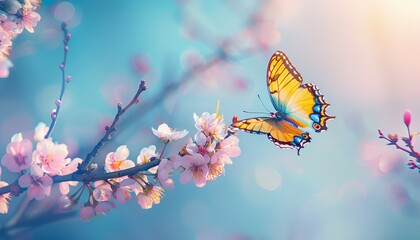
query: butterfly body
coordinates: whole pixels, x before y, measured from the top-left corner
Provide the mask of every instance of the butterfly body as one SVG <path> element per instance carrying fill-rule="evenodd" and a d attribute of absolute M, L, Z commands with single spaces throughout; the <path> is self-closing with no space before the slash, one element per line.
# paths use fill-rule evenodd
<path fill-rule="evenodd" d="M 267 70 L 267 87 L 271 101 L 276 111 L 269 114 L 269 117 L 259 117 L 246 119 L 235 122 L 230 126 L 231 131 L 239 130 L 259 134 L 266 134 L 269 139 L 276 145 L 282 148 L 295 148 L 299 151 L 306 143 L 312 141 L 308 132 L 304 132 L 303 129 L 311 128 L 316 132 L 327 130 L 327 121 L 334 118 L 326 113 L 326 109 L 329 105 L 324 99 L 317 86 L 310 83 L 302 84 L 303 79 L 284 53 L 280 51 L 276 51 L 271 58 Z"/>

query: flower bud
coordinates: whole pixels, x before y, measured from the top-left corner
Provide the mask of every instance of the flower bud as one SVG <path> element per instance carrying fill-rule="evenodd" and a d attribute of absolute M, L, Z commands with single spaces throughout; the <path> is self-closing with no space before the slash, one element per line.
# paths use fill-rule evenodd
<path fill-rule="evenodd" d="M 61 100 L 58 99 L 58 101 L 57 99 L 55 103 L 57 107 L 61 106 L 62 103 Z"/>
<path fill-rule="evenodd" d="M 407 109 L 404 113 L 404 122 L 408 128 L 409 124 L 410 126 L 411 120 L 411 115 L 412 117 L 411 111 Z"/>
<path fill-rule="evenodd" d="M 398 139 L 398 135 L 396 134 L 388 134 L 388 138 L 393 141 L 397 141 Z"/>
<path fill-rule="evenodd" d="M 53 109 L 51 112 L 51 117 L 52 119 L 56 119 L 57 118 L 56 109 Z"/>

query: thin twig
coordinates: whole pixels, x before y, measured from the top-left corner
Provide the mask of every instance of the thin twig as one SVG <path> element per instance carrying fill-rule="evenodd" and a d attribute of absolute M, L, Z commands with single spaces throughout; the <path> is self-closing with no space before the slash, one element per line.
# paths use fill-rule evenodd
<path fill-rule="evenodd" d="M 85 159 L 79 167 L 79 171 L 83 171 L 87 170 L 92 163 L 94 159 L 104 145 L 111 140 L 113 132 L 117 131 L 116 130 L 121 117 L 130 107 L 139 102 L 138 98 L 141 93 L 147 89 L 146 84 L 145 86 L 145 81 L 141 81 L 141 82 L 137 91 L 135 95 L 131 101 L 123 108 L 122 108 L 121 104 L 118 104 L 118 109 L 114 119 L 111 125 L 111 126 L 105 128 L 106 130 L 105 134 L 95 146 L 87 155 Z"/>
<path fill-rule="evenodd" d="M 67 59 L 69 47 L 68 48 L 68 43 L 71 37 L 71 36 L 68 32 L 68 30 L 67 23 L 63 22 L 61 28 L 63 32 L 64 36 L 64 41 L 63 39 L 64 47 L 64 58 L 62 64 L 60 64 L 59 68 L 61 69 L 62 75 L 62 84 L 59 99 L 55 102 L 57 109 L 51 113 L 51 118 L 52 120 L 47 133 L 45 136 L 46 139 L 49 138 L 56 124 L 59 114 L 60 108 L 61 110 L 62 101 L 66 87 L 70 80 L 70 76 L 66 76 L 66 69 Z"/>

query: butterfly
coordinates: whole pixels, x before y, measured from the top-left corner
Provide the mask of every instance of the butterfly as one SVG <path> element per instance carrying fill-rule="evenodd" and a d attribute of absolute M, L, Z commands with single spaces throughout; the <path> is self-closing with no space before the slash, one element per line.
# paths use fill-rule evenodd
<path fill-rule="evenodd" d="M 296 148 L 299 156 L 300 149 L 307 143 L 311 141 L 310 134 L 302 129 L 312 128 L 316 132 L 321 132 L 327 129 L 327 121 L 336 117 L 330 116 L 325 111 L 330 104 L 326 102 L 318 87 L 310 83 L 302 83 L 303 79 L 299 73 L 283 52 L 278 50 L 272 56 L 268 64 L 267 73 L 267 86 L 271 101 L 276 111 L 270 113 L 268 117 L 257 117 L 236 121 L 230 125 L 229 129 L 233 132 L 240 130 L 257 134 L 266 134 L 271 141 L 277 146 L 281 148 Z"/>

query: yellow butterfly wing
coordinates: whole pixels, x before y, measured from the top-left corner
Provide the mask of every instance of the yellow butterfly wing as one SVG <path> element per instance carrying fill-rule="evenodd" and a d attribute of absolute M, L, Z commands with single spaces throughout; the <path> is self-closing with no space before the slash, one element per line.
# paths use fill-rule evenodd
<path fill-rule="evenodd" d="M 330 105 L 324 100 L 324 96 L 319 92 L 319 88 L 312 84 L 302 84 L 303 79 L 299 73 L 284 53 L 280 51 L 276 51 L 270 59 L 267 70 L 267 86 L 273 105 L 276 110 L 284 115 L 286 119 L 295 125 L 302 128 L 312 127 L 317 133 L 327 129 L 327 120 L 335 118 L 336 117 L 327 115 L 326 108 Z"/>
<path fill-rule="evenodd" d="M 284 53 L 280 51 L 276 51 L 270 59 L 267 70 L 267 86 L 272 104 L 277 112 L 270 113 L 270 117 L 261 117 L 245 119 L 232 123 L 229 128 L 233 131 L 240 130 L 252 133 L 261 134 L 266 134 L 271 141 L 276 145 L 282 148 L 295 148 L 299 151 L 306 143 L 312 141 L 309 133 L 303 131 L 302 128 L 308 128 L 312 127 L 317 133 L 327 129 L 327 121 L 336 117 L 327 115 L 326 109 L 329 105 L 324 99 L 324 97 L 316 86 L 312 84 L 302 84 L 303 79 Z"/>
<path fill-rule="evenodd" d="M 301 130 L 297 128 L 290 123 L 286 121 L 282 121 L 274 118 L 268 117 L 258 117 L 256 118 L 252 118 L 241 120 L 231 124 L 230 129 L 233 131 L 240 130 L 252 133 L 261 134 L 266 134 L 271 141 L 276 145 L 282 148 L 297 148 L 299 152 L 305 143 L 310 142 L 311 139 L 308 133 Z"/>

